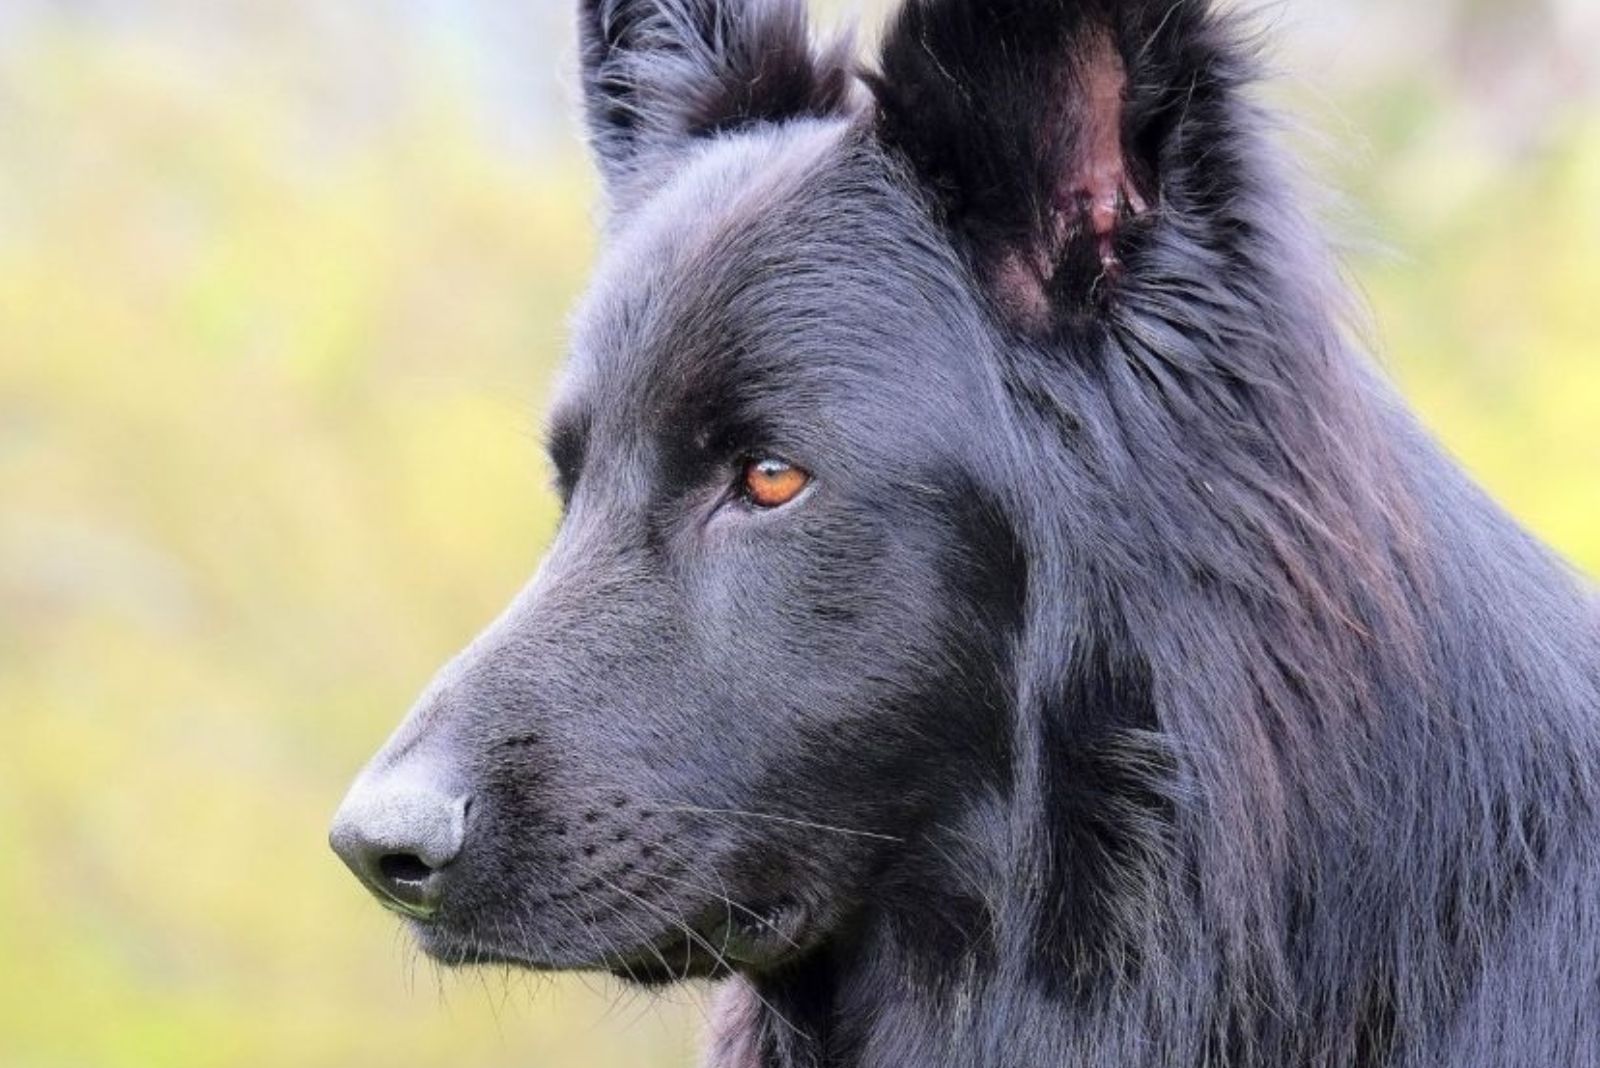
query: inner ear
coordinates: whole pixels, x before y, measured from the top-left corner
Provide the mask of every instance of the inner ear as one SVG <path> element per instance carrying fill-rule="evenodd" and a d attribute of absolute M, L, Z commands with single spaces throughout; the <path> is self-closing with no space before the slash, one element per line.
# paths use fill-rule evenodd
<path fill-rule="evenodd" d="M 1135 176 L 1133 163 L 1127 153 L 1126 127 L 1128 74 L 1121 56 L 1106 33 L 1091 34 L 1075 72 L 1081 86 L 1069 98 L 1077 102 L 1068 126 L 1069 148 L 1064 152 L 1052 207 L 1057 253 L 1079 234 L 1090 240 L 1101 266 L 1109 272 L 1119 269 L 1115 245 L 1116 229 L 1126 217 L 1146 214 L 1150 205 Z"/>
<path fill-rule="evenodd" d="M 1176 100 L 1191 57 L 1181 46 L 1204 16 L 1203 5 L 1185 0 L 998 0 L 980 5 L 964 0 L 908 0 L 886 35 L 878 74 L 869 80 L 878 103 L 878 135 L 886 147 L 909 162 L 993 297 L 1010 320 L 1029 332 L 1044 332 L 1103 312 L 1124 278 L 1142 223 L 1162 201 L 1158 156 L 1163 146 L 1152 140 Z"/>
<path fill-rule="evenodd" d="M 1030 263 L 1001 265 L 997 296 L 1035 326 L 1048 322 L 1052 309 L 1062 305 L 1092 307 L 1123 271 L 1118 242 L 1124 225 L 1148 213 L 1154 194 L 1142 188 L 1151 178 L 1148 167 L 1139 167 L 1129 152 L 1127 66 L 1107 31 L 1095 29 L 1074 45 L 1075 56 L 1062 66 L 1065 84 L 1055 94 L 1061 110 L 1045 119 L 1055 125 L 1042 131 L 1040 140 L 1045 219 L 1025 244 Z"/>

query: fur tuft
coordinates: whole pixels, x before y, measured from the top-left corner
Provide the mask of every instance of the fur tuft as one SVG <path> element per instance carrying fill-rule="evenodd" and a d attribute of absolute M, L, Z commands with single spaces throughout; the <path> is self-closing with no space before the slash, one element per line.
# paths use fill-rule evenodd
<path fill-rule="evenodd" d="M 852 47 L 846 38 L 822 50 L 812 43 L 804 6 L 797 0 L 758 0 L 734 5 L 711 0 L 581 0 L 580 21 L 582 82 L 592 143 L 614 192 L 625 188 L 640 169 L 696 140 L 758 124 L 841 114 L 849 104 L 855 81 L 848 62 Z"/>

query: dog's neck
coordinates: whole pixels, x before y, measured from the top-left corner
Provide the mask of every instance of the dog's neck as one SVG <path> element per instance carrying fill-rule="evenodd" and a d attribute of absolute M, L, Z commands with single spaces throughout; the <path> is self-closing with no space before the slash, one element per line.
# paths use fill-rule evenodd
<path fill-rule="evenodd" d="M 942 991 L 922 990 L 906 976 L 893 976 L 862 953 L 846 958 L 825 950 L 782 975 L 730 980 L 718 990 L 707 1043 L 706 1068 L 888 1068 L 916 1064 L 925 1068 L 984 1063 L 972 1060 L 958 1022 L 941 1016 L 936 1003 L 972 1004 L 955 974 L 933 985 Z"/>
<path fill-rule="evenodd" d="M 823 953 L 781 978 L 733 979 L 718 989 L 708 1037 L 705 1068 L 983 1068 L 1022 1064 L 1070 1064 L 1050 1051 L 1065 1053 L 1072 1040 L 1065 1030 L 1078 1015 L 1070 1004 L 1056 1002 L 1040 990 L 1001 981 L 1003 969 L 968 956 L 952 962 L 947 975 L 906 973 L 860 954 L 846 960 Z"/>
<path fill-rule="evenodd" d="M 951 930 L 941 930 L 940 902 L 928 901 L 927 915 L 883 915 L 780 973 L 727 981 L 716 993 L 704 1062 L 705 1068 L 991 1068 L 1000 1066 L 1157 1063 L 1135 1057 L 1132 1045 L 1119 1047 L 1118 1035 L 1140 1035 L 1136 997 L 1114 1007 L 1086 1002 L 1070 986 L 1049 984 L 1028 961 L 1027 939 L 1019 937 L 1009 951 L 1002 931 L 987 928 L 961 945 Z M 1031 907 L 1019 894 L 1016 902 L 995 902 L 1001 912 L 1015 914 Z M 1100 1061 L 1100 1052 L 1123 1048 L 1115 1061 Z"/>
<path fill-rule="evenodd" d="M 1157 935 L 1162 919 L 1183 907 L 1183 888 L 1166 877 L 1178 870 L 1150 829 L 1167 824 L 1166 799 L 1145 779 L 1165 766 L 1165 755 L 1131 739 L 1154 728 L 1148 679 L 1099 644 L 1082 640 L 1048 701 L 1018 701 L 1032 712 L 1007 714 L 1021 726 L 1020 757 L 1007 790 L 974 788 L 960 817 L 926 825 L 873 884 L 872 904 L 804 958 L 776 972 L 732 980 L 719 993 L 706 1068 L 998 1068 L 1002 1066 L 1159 1065 L 1172 1049 L 1194 1049 L 1214 1009 L 1215 984 L 1199 982 L 1185 995 L 1148 996 L 1140 964 L 1214 977 L 1218 966 L 1205 947 L 1177 945 Z M 1147 1037 L 1153 1014 L 1168 1009 L 1180 1017 L 1164 1029 L 1176 1042 L 1157 1051 Z M 1060 700 L 1079 710 L 1069 733 Z"/>

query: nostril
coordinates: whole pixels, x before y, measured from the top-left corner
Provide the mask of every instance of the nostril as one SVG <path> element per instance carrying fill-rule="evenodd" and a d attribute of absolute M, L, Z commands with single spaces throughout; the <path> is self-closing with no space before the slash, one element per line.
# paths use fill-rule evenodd
<path fill-rule="evenodd" d="M 359 779 L 337 813 L 329 840 L 336 853 L 381 903 L 416 919 L 429 919 L 439 911 L 446 893 L 446 870 L 456 861 L 464 841 L 469 799 L 464 796 L 451 797 L 404 780 Z"/>
<path fill-rule="evenodd" d="M 387 880 L 402 883 L 424 883 L 435 871 L 416 855 L 408 853 L 391 853 L 382 856 L 378 863 L 379 872 Z"/>

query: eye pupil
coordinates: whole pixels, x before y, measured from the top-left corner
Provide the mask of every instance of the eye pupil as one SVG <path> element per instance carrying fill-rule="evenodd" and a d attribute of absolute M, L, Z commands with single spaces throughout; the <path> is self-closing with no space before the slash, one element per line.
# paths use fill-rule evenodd
<path fill-rule="evenodd" d="M 751 502 L 762 508 L 777 508 L 794 500 L 810 483 L 810 474 L 783 460 L 769 457 L 747 463 L 743 473 L 744 493 Z"/>

